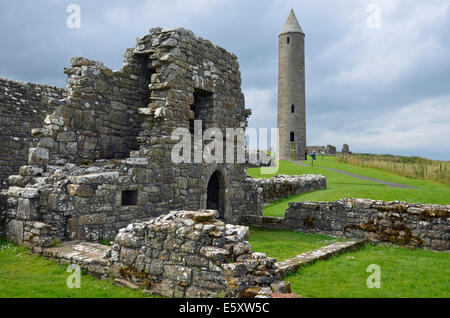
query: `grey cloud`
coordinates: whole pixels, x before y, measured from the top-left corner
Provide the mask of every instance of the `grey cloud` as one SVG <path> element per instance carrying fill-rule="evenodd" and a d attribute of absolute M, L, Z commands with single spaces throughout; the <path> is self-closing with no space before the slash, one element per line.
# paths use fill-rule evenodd
<path fill-rule="evenodd" d="M 23 0 L 19 1 L 1 1 L 0 6 L 0 76 L 26 81 L 32 81 L 63 86 L 66 81 L 62 69 L 67 67 L 72 56 L 82 56 L 103 61 L 109 68 L 118 69 L 121 65 L 125 48 L 134 46 L 136 37 L 142 36 L 153 26 L 183 26 L 236 54 L 241 67 L 244 92 L 247 98 L 247 107 L 252 107 L 253 115 L 249 124 L 254 127 L 276 127 L 276 103 L 278 35 L 289 12 L 290 2 L 280 0 L 247 1 L 237 0 L 171 0 L 129 1 L 45 0 L 41 1 Z M 363 138 L 383 138 L 383 122 L 393 112 L 423 100 L 433 100 L 450 92 L 450 33 L 450 11 L 446 0 L 434 0 L 425 2 L 401 0 L 378 0 L 382 10 L 382 27 L 378 33 L 369 33 L 365 25 L 367 5 L 374 1 L 308 1 L 294 2 L 294 9 L 306 36 L 307 118 L 308 144 L 335 142 L 339 149 L 344 141 L 351 145 L 354 132 Z M 355 140 L 354 151 L 394 152 L 443 158 L 450 158 L 450 149 L 437 150 L 430 134 L 430 145 L 403 150 L 388 141 L 382 146 L 370 147 Z M 66 6 L 71 3 L 78 3 L 82 9 L 82 29 L 71 30 L 66 27 Z M 381 114 L 387 117 L 381 117 L 379 127 L 368 127 L 364 119 L 373 118 Z M 439 118 L 431 118 L 432 122 L 439 126 Z M 405 66 L 397 70 L 390 65 Z M 430 49 L 419 47 L 428 43 Z M 406 29 L 416 33 L 405 33 Z"/>

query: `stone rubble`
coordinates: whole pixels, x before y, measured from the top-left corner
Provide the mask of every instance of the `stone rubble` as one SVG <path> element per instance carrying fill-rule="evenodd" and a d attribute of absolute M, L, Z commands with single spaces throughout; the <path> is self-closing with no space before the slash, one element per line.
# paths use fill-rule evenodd
<path fill-rule="evenodd" d="M 112 247 L 110 275 L 129 281 L 151 292 L 169 297 L 253 297 L 272 294 L 272 284 L 277 292 L 290 290 L 286 284 L 279 281 L 274 265 L 276 260 L 261 253 L 252 252 L 248 239 L 249 232 L 248 227 L 226 224 L 218 219 L 217 211 L 207 210 L 203 211 L 173 211 L 168 214 L 140 223 L 134 223 L 119 232 Z"/>

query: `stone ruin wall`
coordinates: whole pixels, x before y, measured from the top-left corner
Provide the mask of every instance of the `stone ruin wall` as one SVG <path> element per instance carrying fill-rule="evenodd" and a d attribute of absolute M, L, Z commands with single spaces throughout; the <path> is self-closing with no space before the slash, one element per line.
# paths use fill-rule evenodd
<path fill-rule="evenodd" d="M 8 186 L 7 180 L 9 175 L 16 174 L 21 166 L 27 164 L 28 153 L 28 149 L 37 145 L 37 138 L 33 138 L 31 134 L 32 129 L 39 127 L 45 117 L 55 109 L 55 106 L 49 104 L 48 100 L 52 98 L 61 99 L 63 96 L 64 89 L 46 85 L 8 80 L 0 77 L 0 190 L 7 188 Z"/>
<path fill-rule="evenodd" d="M 307 146 L 308 155 L 310 155 L 314 153 L 317 155 L 320 155 L 322 153 L 326 154 L 326 150 L 325 146 Z M 304 155 L 302 152 L 301 155 Z"/>
<path fill-rule="evenodd" d="M 245 181 L 252 183 L 256 183 L 257 187 L 262 188 L 262 197 L 264 204 L 283 199 L 294 195 L 317 190 L 326 189 L 327 186 L 325 177 L 320 175 L 276 175 L 272 178 L 262 179 L 255 179 L 249 178 Z"/>
<path fill-rule="evenodd" d="M 128 157 L 131 150 L 139 149 L 137 139 L 142 121 L 137 111 L 139 107 L 145 107 L 149 102 L 148 86 L 150 82 L 147 62 L 140 58 L 125 53 L 125 63 L 120 71 L 112 71 L 99 62 L 89 60 L 85 58 L 71 58 L 72 67 L 64 70 L 67 75 L 66 95 L 64 99 L 51 101 L 58 106 L 55 111 L 45 118 L 43 126 L 32 130 L 33 137 L 39 138 L 39 142 L 36 148 L 30 149 L 29 158 L 29 164 L 44 165 L 62 165 L 66 163 L 88 163 L 98 159 L 116 159 Z"/>
<path fill-rule="evenodd" d="M 336 155 L 337 154 L 337 150 L 335 146 L 328 144 L 326 147 L 326 154 L 332 155 Z"/>
<path fill-rule="evenodd" d="M 216 171 L 221 175 L 221 198 L 223 202 L 222 216 L 229 222 L 238 222 L 245 205 L 242 183 L 246 177 L 245 164 L 195 164 L 191 163 L 171 164 L 171 150 L 176 141 L 170 139 L 173 129 L 180 127 L 190 128 L 190 119 L 203 119 L 206 127 L 246 127 L 249 113 L 244 107 L 239 66 L 235 56 L 184 29 L 156 29 L 138 41 L 136 48 L 126 50 L 124 67 L 120 71 L 112 72 L 100 63 L 82 58 L 72 58 L 72 68 L 64 71 L 68 74 L 66 98 L 52 101 L 58 108 L 45 119 L 43 127 L 32 131 L 39 139 L 38 147 L 30 149 L 29 166 L 22 166 L 18 175 L 9 176 L 9 182 L 6 233 L 11 240 L 18 243 L 30 240 L 47 242 L 49 236 L 60 240 L 73 239 L 97 241 L 103 238 L 113 238 L 119 229 L 134 221 L 166 213 L 171 210 L 182 209 L 196 210 L 207 208 L 206 190 L 210 176 Z M 124 191 L 133 191 L 131 204 L 123 204 Z M 141 127 L 138 134 L 133 127 L 139 123 Z M 111 150 L 110 143 L 122 147 Z M 124 159 L 95 160 L 104 157 Z M 135 142 L 139 144 L 139 149 L 133 150 Z"/>
<path fill-rule="evenodd" d="M 262 227 L 295 230 L 299 230 L 312 233 L 318 233 L 333 236 L 352 238 L 365 238 L 375 243 L 386 242 L 404 246 L 422 247 L 446 251 L 450 250 L 450 205 L 416 204 L 396 201 L 388 202 L 365 199 L 344 199 L 332 202 L 290 202 L 284 218 L 278 218 L 254 216 L 246 217 L 243 223 Z"/>
<path fill-rule="evenodd" d="M 103 239 L 113 239 L 119 230 L 132 222 L 158 216 L 173 210 L 193 210 L 206 209 L 208 179 L 216 172 L 220 174 L 220 199 L 223 204 L 221 216 L 228 223 L 238 224 L 244 215 L 262 214 L 262 206 L 269 201 L 326 186 L 325 178 L 316 184 L 314 180 L 305 181 L 303 177 L 276 177 L 272 181 L 247 179 L 245 164 L 185 163 L 171 164 L 171 149 L 176 142 L 170 136 L 174 128 L 183 127 L 190 128 L 192 119 L 203 119 L 205 128 L 217 126 L 223 130 L 227 127 L 245 128 L 250 111 L 245 109 L 238 63 L 235 56 L 184 29 L 156 29 L 138 40 L 136 48 L 126 50 L 124 67 L 119 71 L 111 71 L 100 63 L 82 58 L 71 59 L 72 68 L 64 70 L 68 75 L 65 99 L 50 99 L 56 110 L 46 118 L 42 127 L 32 131 L 39 140 L 37 147 L 30 149 L 29 164 L 21 167 L 18 174 L 10 176 L 6 212 L 5 230 L 7 238 L 13 242 L 35 246 L 50 246 L 56 240 L 82 240 L 98 242 Z M 109 142 L 120 147 L 112 149 Z M 110 159 L 96 159 L 104 156 Z"/>
<path fill-rule="evenodd" d="M 320 175 L 300 175 L 296 176 L 284 175 L 276 175 L 272 178 L 256 178 L 248 177 L 243 184 L 245 194 L 244 195 L 246 203 L 244 209 L 245 213 L 241 214 L 244 218 L 250 215 L 254 215 L 263 216 L 263 207 L 272 202 L 298 194 L 309 192 L 317 190 L 326 189 L 326 178 Z"/>
<path fill-rule="evenodd" d="M 175 211 L 146 222 L 130 224 L 126 229 L 122 229 L 116 238 L 112 247 L 111 258 L 110 275 L 128 280 L 154 293 L 169 297 L 186 297 L 190 298 L 207 297 L 253 297 L 259 295 L 269 296 L 273 291 L 271 287 L 280 283 L 280 277 L 276 270 L 275 259 L 266 257 L 266 254 L 252 252 L 248 239 L 249 233 L 248 227 L 226 224 L 218 220 L 216 211 Z"/>
<path fill-rule="evenodd" d="M 308 155 L 311 155 L 312 153 L 316 153 L 316 155 L 321 155 L 322 153 L 328 155 L 336 155 L 336 147 L 332 145 L 328 144 L 325 148 L 325 146 L 307 146 Z M 301 155 L 303 156 L 303 152 Z"/>

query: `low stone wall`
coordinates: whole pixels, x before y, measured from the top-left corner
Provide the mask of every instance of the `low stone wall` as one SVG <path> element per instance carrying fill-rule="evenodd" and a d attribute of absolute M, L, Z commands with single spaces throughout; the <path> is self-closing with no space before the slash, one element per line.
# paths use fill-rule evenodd
<path fill-rule="evenodd" d="M 275 286 L 280 283 L 274 266 L 276 259 L 268 258 L 265 254 L 252 252 L 251 247 L 247 240 L 249 235 L 248 227 L 226 224 L 216 219 L 218 215 L 216 211 L 208 210 L 195 212 L 183 211 L 174 211 L 146 222 L 130 224 L 126 229 L 122 229 L 115 239 L 111 254 L 111 264 L 110 275 L 128 280 L 142 287 L 147 288 L 150 292 L 170 297 L 212 297 L 223 296 L 227 297 L 254 296 L 261 293 L 271 293 L 271 285 Z"/>
<path fill-rule="evenodd" d="M 406 246 L 424 247 L 439 250 L 450 250 L 450 205 L 416 204 L 396 201 L 388 202 L 365 199 L 343 199 L 332 202 L 290 202 L 284 218 L 275 218 L 256 216 L 249 216 L 244 220 L 244 224 L 259 226 L 270 228 L 301 230 L 306 232 L 353 238 L 365 238 L 373 242 L 386 242 Z"/>
<path fill-rule="evenodd" d="M 286 175 L 277 175 L 272 178 L 257 178 L 247 177 L 244 183 L 245 197 L 247 204 L 244 210 L 250 213 L 243 213 L 243 219 L 250 215 L 258 215 L 262 216 L 262 212 L 263 206 L 273 201 L 279 200 L 294 195 L 317 190 L 326 189 L 326 177 L 319 175 L 298 175 L 294 176 Z"/>

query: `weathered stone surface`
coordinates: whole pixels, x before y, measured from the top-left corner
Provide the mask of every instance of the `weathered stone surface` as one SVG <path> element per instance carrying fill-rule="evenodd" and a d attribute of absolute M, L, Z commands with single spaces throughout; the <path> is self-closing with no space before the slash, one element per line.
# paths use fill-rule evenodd
<path fill-rule="evenodd" d="M 6 227 L 5 230 L 6 236 L 10 242 L 14 243 L 19 245 L 23 243 L 23 232 L 24 230 L 23 221 L 15 220 L 10 220 L 10 221 L 6 223 Z"/>
<path fill-rule="evenodd" d="M 115 183 L 118 177 L 119 177 L 119 173 L 116 171 L 112 172 L 95 173 L 80 176 L 72 177 L 73 182 L 77 184 L 110 184 Z"/>
<path fill-rule="evenodd" d="M 138 290 L 139 288 L 138 286 L 126 280 L 122 279 L 114 279 L 113 284 L 116 286 L 121 287 L 125 287 L 129 288 L 133 290 Z"/>
<path fill-rule="evenodd" d="M 28 149 L 36 147 L 36 141 L 31 134 L 32 129 L 37 128 L 42 126 L 44 119 L 48 113 L 54 110 L 54 106 L 48 104 L 44 98 L 49 97 L 58 99 L 62 98 L 63 89 L 40 84 L 15 81 L 5 79 L 0 77 L 0 185 L 0 190 L 7 188 L 8 175 L 17 174 L 20 166 L 28 164 Z"/>
<path fill-rule="evenodd" d="M 92 197 L 94 194 L 94 192 L 91 186 L 86 185 L 70 184 L 67 186 L 68 193 L 72 196 L 76 196 L 88 198 Z"/>
<path fill-rule="evenodd" d="M 244 218 L 247 218 L 252 215 L 262 215 L 263 206 L 273 201 L 279 200 L 293 195 L 322 189 L 326 189 L 326 178 L 320 175 L 300 175 L 296 176 L 282 175 L 277 175 L 272 178 L 262 178 L 256 179 L 249 177 L 246 178 L 243 185 L 244 189 L 244 193 L 245 205 L 243 209 L 246 213 L 244 213 Z"/>
<path fill-rule="evenodd" d="M 15 197 L 19 198 L 18 197 L 30 199 L 38 198 L 39 196 L 39 189 L 35 188 L 28 188 L 14 187 L 10 187 L 7 192 L 8 196 Z"/>
<path fill-rule="evenodd" d="M 152 286 L 150 292 L 170 297 L 215 297 L 220 295 L 231 297 L 241 296 L 242 292 L 250 287 L 254 287 L 268 295 L 272 293 L 271 283 L 276 283 L 274 286 L 285 286 L 285 284 L 278 284 L 277 274 L 274 267 L 275 259 L 267 258 L 264 254 L 252 252 L 244 233 L 249 230 L 242 226 L 226 224 L 216 219 L 217 211 L 173 211 L 166 215 L 158 217 L 142 223 L 131 224 L 125 229 L 121 229 L 113 245 L 112 261 L 115 275 L 141 286 Z M 152 241 L 158 237 L 167 242 L 183 240 L 179 246 L 191 246 L 182 250 L 155 245 Z M 214 242 L 210 235 L 212 231 L 222 232 L 223 240 Z M 244 246 L 238 256 L 233 254 L 232 250 L 235 245 Z M 185 234 L 198 231 L 199 236 L 189 236 Z M 140 259 L 144 261 L 144 266 L 139 265 Z M 277 292 L 284 289 L 277 287 Z M 182 228 L 185 233 L 180 236 Z M 252 296 L 262 295 L 260 292 Z"/>
<path fill-rule="evenodd" d="M 44 165 L 48 163 L 49 161 L 49 150 L 46 148 L 30 148 L 29 151 L 28 163 L 32 165 Z"/>
<path fill-rule="evenodd" d="M 376 243 L 381 242 L 386 242 L 400 245 L 429 248 L 439 250 L 449 250 L 448 232 L 450 231 L 450 205 L 418 204 L 396 201 L 388 202 L 365 199 L 343 199 L 332 202 L 290 202 L 284 218 L 277 218 L 258 216 L 247 216 L 242 221 L 246 224 L 268 228 L 300 230 L 313 233 L 320 233 L 333 236 L 352 238 L 364 238 Z"/>
<path fill-rule="evenodd" d="M 107 273 L 109 260 L 111 253 L 111 247 L 99 244 L 75 241 L 62 243 L 62 246 L 43 248 L 42 253 L 45 257 L 59 261 L 62 263 L 70 263 L 79 265 L 95 276 L 101 277 Z"/>

